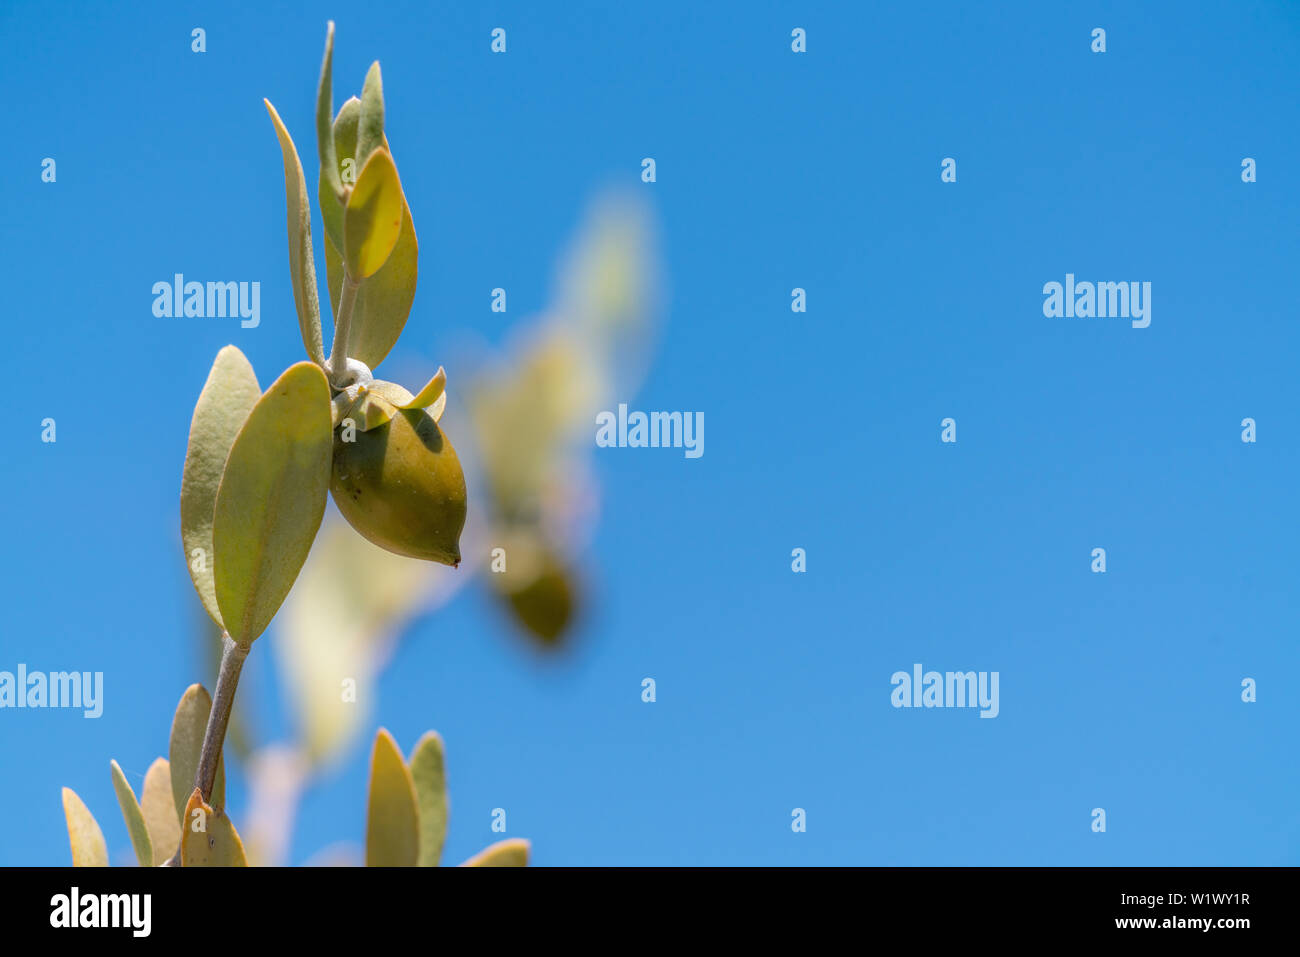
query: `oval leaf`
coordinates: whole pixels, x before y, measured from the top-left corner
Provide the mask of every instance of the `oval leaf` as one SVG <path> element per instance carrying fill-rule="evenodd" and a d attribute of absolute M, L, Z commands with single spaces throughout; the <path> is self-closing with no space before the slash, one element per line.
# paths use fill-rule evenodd
<path fill-rule="evenodd" d="M 108 867 L 108 858 L 106 844 L 101 830 L 93 816 L 79 796 L 69 788 L 63 787 L 62 792 L 62 800 L 69 836 L 73 867 Z"/>
<path fill-rule="evenodd" d="M 381 727 L 377 734 L 372 752 L 367 821 L 366 866 L 415 866 L 418 860 L 419 838 L 418 811 L 414 784 L 411 773 L 390 733 Z"/>
<path fill-rule="evenodd" d="M 419 847 L 417 862 L 420 867 L 438 866 L 445 840 L 449 808 L 446 787 L 443 739 L 435 732 L 430 730 L 419 740 L 412 754 L 410 766 L 418 803 Z"/>
<path fill-rule="evenodd" d="M 191 424 L 181 490 L 181 523 L 184 552 L 192 580 L 206 610 L 219 627 L 223 627 L 215 595 L 212 526 L 217 491 L 229 452 L 237 434 L 261 394 L 253 368 L 238 347 L 228 345 L 219 351 L 197 402 Z"/>
<path fill-rule="evenodd" d="M 143 867 L 153 866 L 153 851 L 151 838 L 140 806 L 118 763 L 112 759 L 111 769 L 114 788 L 139 865 Z"/>
<path fill-rule="evenodd" d="M 232 823 L 222 810 L 212 808 L 202 801 L 200 790 L 195 788 L 188 799 L 182 820 L 181 863 L 183 867 L 211 867 L 248 866 L 242 842 Z"/>
<path fill-rule="evenodd" d="M 330 390 L 321 368 L 304 361 L 289 368 L 258 401 L 234 441 L 218 491 L 213 528 L 216 597 L 227 632 L 240 644 L 249 644 L 265 630 L 291 588 L 307 556 L 324 513 L 329 476 L 332 445 Z"/>
<path fill-rule="evenodd" d="M 460 866 L 485 867 L 527 867 L 530 851 L 530 842 L 523 839 L 507 839 L 491 845 L 465 862 Z"/>
<path fill-rule="evenodd" d="M 160 757 L 155 760 L 146 773 L 140 804 L 141 809 L 149 834 L 153 851 L 153 865 L 158 867 L 170 859 L 180 840 L 179 819 L 171 786 L 170 766 L 167 760 Z M 218 781 L 224 776 L 219 773 Z"/>
<path fill-rule="evenodd" d="M 385 108 L 383 99 L 381 70 L 377 60 L 369 68 L 363 85 L 358 126 L 358 149 L 356 153 L 358 168 L 364 165 L 374 151 L 384 143 Z"/>
<path fill-rule="evenodd" d="M 352 96 L 342 106 L 332 125 L 331 147 L 336 166 L 334 176 L 330 177 L 323 165 L 318 178 L 318 198 L 325 230 L 327 261 L 327 276 L 331 289 L 331 300 L 336 304 L 338 289 L 329 267 L 329 254 L 331 246 L 335 252 L 343 246 L 343 211 L 347 193 L 355 182 L 358 166 L 354 158 L 360 110 L 360 100 Z M 334 182 L 339 184 L 340 192 L 335 192 Z"/>
<path fill-rule="evenodd" d="M 310 209 L 305 177 L 296 148 L 288 132 L 272 104 L 264 99 L 281 146 L 286 185 L 287 221 L 291 278 L 302 339 L 310 359 L 320 365 L 324 363 L 318 292 L 314 267 L 310 222 Z"/>
<path fill-rule="evenodd" d="M 344 213 L 344 262 L 347 274 L 356 280 L 364 280 L 378 271 L 388 259 L 398 240 L 403 225 L 405 201 L 396 169 L 387 150 L 380 148 L 374 151 L 364 165 L 349 196 Z"/>
<path fill-rule="evenodd" d="M 181 821 L 191 792 L 194 788 L 205 733 L 212 702 L 209 692 L 201 684 L 193 684 L 184 692 L 175 712 L 169 740 L 169 778 L 173 800 L 173 813 L 177 822 Z M 219 808 L 224 806 L 224 758 L 219 760 L 211 797 L 212 803 Z"/>

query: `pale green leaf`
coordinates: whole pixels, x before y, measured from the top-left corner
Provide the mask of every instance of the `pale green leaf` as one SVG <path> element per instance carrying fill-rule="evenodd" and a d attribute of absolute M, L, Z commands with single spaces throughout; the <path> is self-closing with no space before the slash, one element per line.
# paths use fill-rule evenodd
<path fill-rule="evenodd" d="M 192 419 L 181 487 L 181 529 L 184 552 L 192 580 L 206 610 L 219 627 L 223 627 L 215 595 L 212 526 L 216 495 L 229 451 L 237 434 L 261 394 L 254 371 L 243 353 L 232 344 L 219 351 L 197 402 Z"/>
<path fill-rule="evenodd" d="M 460 866 L 491 867 L 527 867 L 530 851 L 530 842 L 523 839 L 506 839 L 491 845 L 465 862 Z"/>
<path fill-rule="evenodd" d="M 287 223 L 291 279 L 302 339 L 309 358 L 321 366 L 324 362 L 319 303 L 311 238 L 310 209 L 305 177 L 295 145 L 274 107 L 268 100 L 264 100 L 281 146 L 286 185 Z"/>
<path fill-rule="evenodd" d="M 112 779 L 115 791 L 139 865 L 143 867 L 153 866 L 153 851 L 151 838 L 140 806 L 119 765 L 115 760 L 111 760 Z"/>
<path fill-rule="evenodd" d="M 181 863 L 183 867 L 211 867 L 248 866 L 242 842 L 232 823 L 222 810 L 214 808 L 204 803 L 199 789 L 195 787 L 187 801 L 182 820 Z"/>
<path fill-rule="evenodd" d="M 414 784 L 411 773 L 390 733 L 381 727 L 376 736 L 372 753 L 367 817 L 366 866 L 417 866 L 419 843 L 418 811 Z"/>
<path fill-rule="evenodd" d="M 140 801 L 140 806 L 149 834 L 153 851 L 153 865 L 158 866 L 169 860 L 180 841 L 179 818 L 171 785 L 170 767 L 167 760 L 160 757 L 153 762 L 146 773 Z"/>
<path fill-rule="evenodd" d="M 339 259 L 336 251 L 343 246 L 343 213 L 346 194 L 355 182 L 359 164 L 355 157 L 361 101 L 354 96 L 345 101 L 333 123 L 331 138 L 333 154 L 336 163 L 334 177 L 330 179 L 323 166 L 318 179 L 318 198 L 325 227 L 327 270 L 332 303 L 338 303 L 338 286 L 329 263 L 331 248 L 335 253 L 335 260 Z M 335 193 L 334 181 L 339 183 L 342 192 Z"/>
<path fill-rule="evenodd" d="M 418 866 L 438 866 L 446 836 L 449 809 L 445 775 L 445 759 L 442 739 L 436 732 L 430 731 L 421 737 L 411 756 L 410 766 L 418 803 L 419 839 Z"/>
<path fill-rule="evenodd" d="M 182 817 L 191 792 L 194 788 L 206 728 L 212 704 L 211 696 L 201 684 L 192 684 L 184 692 L 175 712 L 169 740 L 169 777 L 174 804 L 173 813 L 178 821 Z M 224 807 L 224 758 L 219 760 L 211 797 L 212 803 L 218 807 Z"/>
<path fill-rule="evenodd" d="M 316 113 L 319 158 L 322 177 L 327 183 L 340 202 L 344 194 L 335 154 L 332 127 L 332 60 L 334 37 L 334 21 L 328 21 L 327 36 L 318 89 Z"/>
<path fill-rule="evenodd" d="M 403 225 L 405 201 L 396 169 L 387 150 L 379 147 L 366 161 L 348 198 L 344 213 L 344 239 L 343 258 L 347 275 L 358 281 L 369 278 L 384 265 L 396 245 Z"/>
<path fill-rule="evenodd" d="M 228 632 L 238 643 L 247 644 L 262 634 L 290 590 L 308 554 L 325 509 L 332 448 L 330 389 L 319 366 L 302 361 L 286 370 L 257 402 L 234 442 L 217 495 L 213 529 L 216 596 Z"/>
<path fill-rule="evenodd" d="M 79 796 L 69 788 L 63 787 L 62 800 L 69 835 L 73 867 L 108 867 L 108 858 L 106 843 L 101 830 L 94 817 Z"/>
<path fill-rule="evenodd" d="M 379 63 L 375 61 L 369 68 L 363 85 L 358 130 L 358 148 L 356 154 L 357 167 L 362 167 L 374 151 L 384 143 L 384 125 L 385 121 L 381 71 Z"/>

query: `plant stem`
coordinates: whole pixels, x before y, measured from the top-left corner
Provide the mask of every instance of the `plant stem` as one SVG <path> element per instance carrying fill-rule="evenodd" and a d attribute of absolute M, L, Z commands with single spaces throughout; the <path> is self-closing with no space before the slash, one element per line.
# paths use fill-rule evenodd
<path fill-rule="evenodd" d="M 353 279 L 345 270 L 340 295 L 339 308 L 335 323 L 333 344 L 329 361 L 331 379 L 336 382 L 345 374 L 347 357 L 346 353 L 351 319 L 360 282 Z"/>
<path fill-rule="evenodd" d="M 216 776 L 222 753 L 222 748 L 233 706 L 234 697 L 245 660 L 251 645 L 241 645 L 223 631 L 222 640 L 223 646 L 221 662 L 214 697 L 207 724 L 193 787 L 199 788 L 204 804 L 210 803 Z M 168 865 L 181 866 L 181 849 L 179 845 Z M 189 825 L 189 821 L 181 821 L 182 829 Z"/>

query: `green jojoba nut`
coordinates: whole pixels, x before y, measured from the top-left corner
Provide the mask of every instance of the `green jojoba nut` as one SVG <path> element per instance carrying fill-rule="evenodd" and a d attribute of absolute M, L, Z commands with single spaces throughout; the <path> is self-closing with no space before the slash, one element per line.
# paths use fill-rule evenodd
<path fill-rule="evenodd" d="M 365 432 L 342 424 L 335 430 L 332 472 L 330 487 L 340 511 L 354 529 L 371 542 L 397 554 L 457 566 L 461 559 L 459 540 L 467 515 L 466 483 L 457 454 L 433 417 L 423 409 L 397 410 L 387 422 Z"/>

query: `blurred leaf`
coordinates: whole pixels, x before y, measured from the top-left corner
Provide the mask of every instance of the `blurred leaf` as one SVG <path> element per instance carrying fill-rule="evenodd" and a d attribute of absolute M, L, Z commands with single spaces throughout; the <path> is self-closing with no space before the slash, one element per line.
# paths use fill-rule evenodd
<path fill-rule="evenodd" d="M 381 727 L 376 736 L 372 753 L 369 791 L 366 844 L 366 866 L 415 866 L 418 860 L 419 842 L 418 812 L 412 775 L 390 733 Z"/>
<path fill-rule="evenodd" d="M 330 470 L 332 439 L 329 386 L 320 367 L 303 361 L 287 369 L 256 404 L 234 442 L 217 496 L 213 532 L 216 559 L 215 578 L 217 600 L 229 635 L 244 645 L 257 638 L 266 628 L 290 590 L 308 554 L 324 513 Z"/>
<path fill-rule="evenodd" d="M 346 355 L 358 359 L 374 370 L 386 357 L 399 337 L 412 308 L 418 273 L 418 243 L 409 206 L 403 196 L 403 221 L 397 244 L 380 270 L 361 283 L 355 300 Z M 353 98 L 343 105 L 334 126 L 335 151 L 341 162 L 356 155 L 360 101 Z M 329 292 L 336 313 L 343 279 L 342 248 L 342 205 L 336 202 L 338 221 L 337 235 L 328 233 L 325 251 Z M 327 201 L 326 189 L 321 188 L 322 205 Z M 388 149 L 386 137 L 382 145 Z"/>
<path fill-rule="evenodd" d="M 402 230 L 405 201 L 396 169 L 386 149 L 381 148 L 374 151 L 364 165 L 348 198 L 344 213 L 344 261 L 347 275 L 359 281 L 370 277 L 382 267 L 394 249 Z"/>
<path fill-rule="evenodd" d="M 101 830 L 95 819 L 79 796 L 69 788 L 63 787 L 62 792 L 62 800 L 69 836 L 73 867 L 108 867 L 108 858 L 106 844 Z"/>
<path fill-rule="evenodd" d="M 376 60 L 370 67 L 364 80 L 358 124 L 358 148 L 356 154 L 356 161 L 359 168 L 364 166 L 374 150 L 378 149 L 384 142 L 385 113 L 380 65 Z"/>
<path fill-rule="evenodd" d="M 159 866 L 169 860 L 180 841 L 179 818 L 171 784 L 170 766 L 167 760 L 160 757 L 153 762 L 146 773 L 140 801 L 140 806 L 150 837 L 153 854 L 153 866 Z"/>
<path fill-rule="evenodd" d="M 181 867 L 209 867 L 248 866 L 242 842 L 233 825 L 223 811 L 215 809 L 202 801 L 200 790 L 195 788 L 187 801 L 182 820 Z"/>
<path fill-rule="evenodd" d="M 350 745 L 361 729 L 369 724 L 374 700 L 373 680 L 395 635 L 429 597 L 432 583 L 449 578 L 419 561 L 395 555 L 365 540 L 338 518 L 325 522 L 313 551 L 285 605 L 273 650 L 279 657 L 304 750 L 314 763 L 325 761 Z"/>
<path fill-rule="evenodd" d="M 446 786 L 444 748 L 441 737 L 435 731 L 430 731 L 421 737 L 412 754 L 410 766 L 418 803 L 419 837 L 418 865 L 423 867 L 438 866 L 445 841 L 449 808 Z"/>
<path fill-rule="evenodd" d="M 441 365 L 433 377 L 416 396 L 409 401 L 398 406 L 405 409 L 428 408 L 444 395 L 447 377 L 444 369 Z"/>
<path fill-rule="evenodd" d="M 141 867 L 152 867 L 154 855 L 151 838 L 140 806 L 118 763 L 112 759 L 111 769 L 114 788 L 138 862 Z"/>
<path fill-rule="evenodd" d="M 535 534 L 518 531 L 504 538 L 506 572 L 487 576 L 493 589 L 503 598 L 515 618 L 545 649 L 556 648 L 571 623 L 577 601 L 571 572 L 546 542 Z"/>
<path fill-rule="evenodd" d="M 206 610 L 218 627 L 223 627 L 215 595 L 212 526 L 217 491 L 230 449 L 240 428 L 261 394 L 254 371 L 243 353 L 232 344 L 219 351 L 197 402 L 191 424 L 181 490 L 181 521 L 184 552 L 192 580 Z"/>
<path fill-rule="evenodd" d="M 344 194 L 335 153 L 332 129 L 332 59 L 334 36 L 334 21 L 329 21 L 327 28 L 327 38 L 318 87 L 316 114 L 319 159 L 322 178 L 330 187 L 340 202 Z"/>
<path fill-rule="evenodd" d="M 182 819 L 190 793 L 194 788 L 205 733 L 212 702 L 211 696 L 201 684 L 191 684 L 183 694 L 175 713 L 169 740 L 169 776 L 174 805 L 173 811 L 178 821 Z M 224 756 L 219 761 L 211 797 L 214 807 L 224 807 Z"/>
<path fill-rule="evenodd" d="M 286 185 L 287 221 L 291 278 L 302 339 L 309 358 L 320 366 L 324 363 L 319 303 L 311 238 L 310 209 L 305 178 L 296 148 L 288 132 L 272 104 L 264 99 L 281 146 Z"/>
<path fill-rule="evenodd" d="M 460 866 L 493 867 L 527 867 L 530 851 L 530 842 L 523 839 L 506 839 L 491 845 L 465 862 Z"/>

